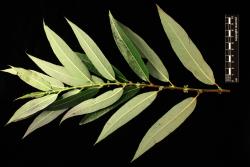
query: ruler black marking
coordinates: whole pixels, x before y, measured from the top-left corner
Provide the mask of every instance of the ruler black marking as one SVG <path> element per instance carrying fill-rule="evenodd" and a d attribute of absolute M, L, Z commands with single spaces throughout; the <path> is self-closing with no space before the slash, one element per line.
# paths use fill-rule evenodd
<path fill-rule="evenodd" d="M 225 15 L 225 82 L 234 83 L 238 83 L 239 81 L 239 15 Z"/>

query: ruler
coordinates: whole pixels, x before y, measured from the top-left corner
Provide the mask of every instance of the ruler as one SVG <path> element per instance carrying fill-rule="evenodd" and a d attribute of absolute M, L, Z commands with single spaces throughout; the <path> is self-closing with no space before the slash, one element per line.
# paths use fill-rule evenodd
<path fill-rule="evenodd" d="M 238 83 L 239 81 L 239 15 L 230 15 L 226 14 L 225 17 L 225 82 L 230 83 Z"/>

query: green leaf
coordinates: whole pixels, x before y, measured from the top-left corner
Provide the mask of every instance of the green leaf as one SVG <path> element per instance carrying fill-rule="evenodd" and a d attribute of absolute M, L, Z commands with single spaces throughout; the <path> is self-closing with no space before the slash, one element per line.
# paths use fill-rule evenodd
<path fill-rule="evenodd" d="M 84 51 L 94 66 L 103 77 L 109 80 L 114 81 L 115 79 L 115 75 L 111 65 L 102 52 L 93 40 L 82 30 L 73 23 L 70 21 L 66 19 L 69 24 L 71 27 L 81 46 Z"/>
<path fill-rule="evenodd" d="M 61 122 L 71 117 L 86 114 L 91 113 L 99 110 L 109 106 L 116 102 L 122 95 L 123 93 L 123 88 L 117 88 L 112 90 L 111 90 L 104 93 L 94 98 L 84 101 L 78 105 L 74 107 L 65 114 L 61 121 Z"/>
<path fill-rule="evenodd" d="M 70 74 L 76 78 L 81 79 L 83 83 L 90 82 L 91 82 L 90 77 L 89 71 L 88 70 L 84 64 L 71 48 L 54 32 L 46 25 L 44 23 L 44 29 L 49 42 L 52 49 L 59 60 L 64 66 Z"/>
<path fill-rule="evenodd" d="M 158 74 L 157 76 L 151 73 L 152 71 L 149 70 L 149 73 L 154 77 L 164 82 L 169 82 L 169 75 L 167 70 L 162 62 L 158 56 L 143 39 L 129 28 L 123 24 L 119 22 L 119 26 L 122 28 L 124 32 L 138 49 L 142 55 L 142 57 L 145 57 L 151 64 L 154 68 L 155 70 Z"/>
<path fill-rule="evenodd" d="M 57 97 L 57 94 L 52 94 L 40 98 L 34 99 L 26 103 L 17 110 L 8 122 L 7 124 L 11 123 L 12 122 L 16 122 L 24 119 L 32 115 L 45 108 L 55 101 Z"/>
<path fill-rule="evenodd" d="M 69 109 L 67 108 L 60 109 L 54 110 L 49 110 L 49 107 L 48 109 L 40 113 L 34 120 L 28 128 L 26 132 L 23 137 L 24 138 L 28 135 L 36 130 L 41 127 L 53 121 L 54 120 L 63 113 L 67 110 Z M 64 99 L 74 95 L 80 92 L 80 90 L 76 89 L 74 90 L 72 90 L 63 94 L 61 98 Z"/>
<path fill-rule="evenodd" d="M 56 79 L 68 85 L 72 86 L 76 86 L 85 85 L 83 84 L 87 83 L 80 78 L 77 78 L 73 76 L 67 71 L 65 67 L 57 65 L 51 63 L 40 59 L 35 57 L 28 54 L 28 55 L 35 64 L 40 68 L 47 74 Z"/>
<path fill-rule="evenodd" d="M 46 95 L 47 95 L 48 92 L 31 92 L 33 93 L 29 93 L 17 98 L 18 99 L 14 99 L 17 100 L 31 98 L 37 98 L 42 97 Z"/>
<path fill-rule="evenodd" d="M 92 75 L 91 76 L 92 81 L 96 84 L 104 83 L 104 81 L 100 78 L 96 76 Z"/>
<path fill-rule="evenodd" d="M 32 72 L 32 71 L 21 68 L 11 67 L 11 69 L 8 69 L 3 72 L 8 72 L 8 73 L 16 75 L 22 80 L 26 83 L 32 86 L 33 87 L 43 91 L 47 91 L 51 90 L 51 86 L 50 83 L 36 73 Z"/>
<path fill-rule="evenodd" d="M 80 103 L 87 99 L 91 98 L 97 94 L 99 90 L 98 88 L 91 88 L 81 91 L 80 92 L 75 94 L 75 93 L 71 95 L 63 94 L 64 98 L 59 99 L 52 104 L 47 108 L 50 110 L 56 110 L 60 109 L 69 108 L 79 104 Z M 78 89 L 77 91 L 79 91 Z"/>
<path fill-rule="evenodd" d="M 100 110 L 96 112 L 90 113 L 84 116 L 82 120 L 80 121 L 79 125 L 81 125 L 89 123 L 99 118 L 107 113 L 112 110 L 113 110 L 133 97 L 138 93 L 140 89 L 136 87 L 132 86 L 124 88 L 124 92 L 120 99 L 117 101 L 112 105 Z"/>
<path fill-rule="evenodd" d="M 196 97 L 189 97 L 184 100 L 173 107 L 162 117 L 151 127 L 143 138 L 140 144 L 132 161 L 136 159 L 143 154 L 157 143 L 161 141 L 182 124 L 193 111 L 195 109 L 196 103 Z"/>
<path fill-rule="evenodd" d="M 28 128 L 23 137 L 24 138 L 28 135 L 30 134 L 39 128 L 47 124 L 48 124 L 54 120 L 59 116 L 64 113 L 67 109 L 62 109 L 53 111 L 48 110 L 42 111 L 34 120 L 30 126 Z"/>
<path fill-rule="evenodd" d="M 97 143 L 99 142 L 108 136 L 116 130 L 131 120 L 138 115 L 144 110 L 154 101 L 157 96 L 158 91 L 150 91 L 152 92 L 143 93 L 134 97 L 126 103 L 119 109 L 115 113 L 107 122 L 104 127 L 101 133 L 96 142 Z"/>
<path fill-rule="evenodd" d="M 213 74 L 213 72 L 209 66 L 203 58 L 200 52 L 183 28 L 173 19 L 168 15 L 158 6 L 157 6 L 162 25 L 165 31 L 165 32 L 169 39 L 172 47 L 174 51 L 182 63 L 188 70 L 192 72 L 195 77 L 202 82 L 206 84 L 212 85 L 215 84 L 215 80 Z"/>
<path fill-rule="evenodd" d="M 101 76 L 102 76 L 96 69 L 93 65 L 89 59 L 86 55 L 86 54 L 81 53 L 77 52 L 76 52 L 77 54 L 80 58 L 86 65 L 90 72 L 91 72 L 96 75 Z M 121 71 L 116 68 L 116 67 L 112 65 L 113 71 L 114 69 L 115 77 L 116 77 L 118 81 L 123 82 L 128 82 L 128 81 L 125 76 L 121 73 Z"/>
<path fill-rule="evenodd" d="M 59 89 L 64 88 L 64 86 L 62 82 L 56 79 L 41 73 L 33 70 L 29 70 L 32 72 L 36 74 L 42 78 L 46 81 L 49 82 L 50 85 L 52 89 Z"/>
<path fill-rule="evenodd" d="M 115 74 L 116 77 L 118 81 L 123 82 L 128 82 L 127 78 L 123 75 L 121 71 L 114 66 L 112 66 L 114 70 Z"/>
<path fill-rule="evenodd" d="M 170 82 L 168 79 L 168 81 L 165 79 L 167 78 L 163 76 L 165 75 L 163 75 L 158 71 L 160 70 L 158 70 L 149 62 L 147 62 L 146 65 L 150 73 L 150 75 L 159 80 L 164 82 Z"/>
<path fill-rule="evenodd" d="M 81 60 L 83 63 L 84 61 L 84 63 L 90 72 L 98 76 L 102 76 L 97 70 L 90 60 L 89 59 L 86 54 L 81 53 L 77 52 L 75 52 Z"/>
<path fill-rule="evenodd" d="M 120 25 L 121 25 L 117 20 L 116 21 L 110 12 L 109 14 L 111 27 L 114 39 L 121 53 L 131 68 L 141 79 L 145 81 L 149 81 L 149 73 L 142 59 L 139 51 L 123 30 Z"/>

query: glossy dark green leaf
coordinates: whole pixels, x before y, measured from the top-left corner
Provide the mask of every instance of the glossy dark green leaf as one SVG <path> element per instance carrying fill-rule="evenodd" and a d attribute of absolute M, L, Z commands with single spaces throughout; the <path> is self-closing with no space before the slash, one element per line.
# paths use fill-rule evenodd
<path fill-rule="evenodd" d="M 216 83 L 214 77 L 213 72 L 209 66 L 203 58 L 203 57 L 200 52 L 196 46 L 189 37 L 188 35 L 182 27 L 173 19 L 167 14 L 158 6 L 157 6 L 162 25 L 174 51 L 182 63 L 188 70 L 192 72 L 195 77 L 202 82 L 206 84 L 212 85 Z"/>
<path fill-rule="evenodd" d="M 51 104 L 51 106 L 49 106 L 48 110 L 56 110 L 60 109 L 69 108 L 77 105 L 85 100 L 86 100 L 93 97 L 98 93 L 99 89 L 97 88 L 88 88 L 90 89 L 83 90 L 76 94 L 74 94 L 65 98 L 58 99 L 58 100 Z M 77 91 L 79 91 L 78 89 Z"/>
<path fill-rule="evenodd" d="M 140 51 L 137 48 L 129 38 L 126 34 L 121 27 L 119 22 L 116 20 L 114 18 L 110 12 L 109 14 L 111 27 L 114 39 L 121 53 L 131 68 L 141 79 L 145 81 L 149 81 L 149 73 L 141 57 Z"/>
<path fill-rule="evenodd" d="M 71 117 L 86 114 L 91 113 L 107 107 L 113 104 L 114 103 L 122 96 L 123 92 L 123 88 L 115 88 L 115 89 L 108 91 L 94 98 L 84 101 L 71 109 L 64 115 L 61 122 Z"/>
<path fill-rule="evenodd" d="M 116 130 L 131 120 L 138 115 L 144 110 L 154 101 L 157 96 L 158 91 L 153 91 L 144 93 L 141 94 L 136 96 L 123 105 L 120 109 L 117 110 L 107 122 L 104 127 L 96 142 L 97 143 L 99 142 L 108 136 Z"/>
<path fill-rule="evenodd" d="M 93 40 L 82 30 L 80 28 L 70 21 L 66 19 L 69 24 L 71 27 L 79 43 L 91 62 L 101 75 L 105 78 L 109 80 L 114 81 L 115 79 L 115 75 L 111 65 L 102 52 Z"/>
<path fill-rule="evenodd" d="M 138 148 L 132 161 L 136 159 L 144 153 L 166 137 L 183 123 L 187 118 L 193 111 L 195 109 L 196 103 L 196 97 L 190 97 L 186 99 L 177 104 L 172 108 L 162 117 L 151 127 L 143 138 Z"/>
<path fill-rule="evenodd" d="M 44 29 L 49 42 L 51 47 L 58 59 L 60 61 L 70 74 L 76 78 L 81 79 L 83 83 L 89 82 L 91 83 L 89 71 L 88 70 L 84 64 L 71 48 L 64 42 L 62 38 L 61 38 L 46 25 L 44 23 Z"/>
<path fill-rule="evenodd" d="M 31 100 L 30 101 L 26 103 L 17 110 L 8 122 L 7 124 L 11 123 L 12 122 L 16 122 L 24 119 L 40 111 L 48 106 L 56 100 L 57 96 L 57 94 L 52 94 L 43 97 Z"/>
<path fill-rule="evenodd" d="M 140 89 L 136 87 L 132 86 L 124 88 L 124 92 L 120 99 L 112 105 L 106 108 L 100 110 L 96 112 L 90 113 L 84 116 L 82 120 L 81 120 L 79 124 L 81 125 L 92 122 L 93 121 L 99 118 L 107 113 L 112 110 L 113 110 L 133 97 L 138 93 Z"/>
<path fill-rule="evenodd" d="M 169 82 L 169 75 L 167 70 L 162 62 L 158 56 L 143 39 L 129 28 L 123 24 L 119 22 L 119 26 L 123 29 L 124 32 L 138 49 L 142 55 L 141 56 L 147 59 L 155 70 L 153 74 L 152 73 L 151 69 L 149 69 L 149 73 L 154 77 L 164 82 Z M 156 72 L 159 75 L 154 75 L 156 70 Z"/>

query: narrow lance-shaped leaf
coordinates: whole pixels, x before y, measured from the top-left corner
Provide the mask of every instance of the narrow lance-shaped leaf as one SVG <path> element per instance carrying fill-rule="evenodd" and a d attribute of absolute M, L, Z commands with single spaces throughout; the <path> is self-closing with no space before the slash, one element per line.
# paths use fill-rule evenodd
<path fill-rule="evenodd" d="M 77 105 L 83 101 L 93 97 L 98 93 L 99 89 L 97 88 L 88 88 L 90 89 L 82 90 L 83 91 L 76 90 L 74 91 L 79 91 L 79 92 L 69 96 L 69 95 L 66 94 L 66 98 L 64 94 L 64 98 L 59 99 L 53 103 L 47 108 L 50 110 L 56 110 L 60 109 L 69 108 L 74 106 Z"/>
<path fill-rule="evenodd" d="M 71 48 L 54 32 L 46 25 L 44 23 L 44 29 L 47 37 L 52 49 L 59 60 L 64 66 L 71 75 L 82 80 L 82 83 L 91 82 L 90 77 L 89 71 L 88 70 L 84 64 Z"/>
<path fill-rule="evenodd" d="M 51 90 L 51 86 L 50 83 L 36 73 L 32 72 L 32 71 L 21 68 L 11 67 L 11 69 L 7 69 L 3 71 L 11 74 L 16 75 L 22 80 L 26 83 L 32 86 L 33 87 L 43 91 L 47 91 Z"/>
<path fill-rule="evenodd" d="M 150 91 L 152 92 L 143 93 L 139 95 L 136 96 L 123 105 L 120 109 L 117 110 L 107 122 L 104 127 L 96 142 L 97 143 L 99 142 L 108 136 L 116 130 L 131 120 L 138 115 L 145 109 L 154 101 L 157 96 L 158 91 Z"/>
<path fill-rule="evenodd" d="M 59 89 L 64 88 L 64 86 L 62 82 L 56 79 L 41 73 L 33 70 L 29 70 L 32 72 L 36 74 L 42 78 L 46 81 L 49 82 L 51 88 L 54 89 Z"/>
<path fill-rule="evenodd" d="M 151 64 L 154 67 L 155 71 L 152 72 L 151 69 L 148 69 L 150 74 L 157 79 L 158 79 L 164 82 L 169 82 L 169 75 L 167 70 L 162 62 L 158 56 L 143 39 L 129 28 L 123 24 L 121 23 L 116 23 L 122 28 L 124 32 L 134 44 L 140 52 L 142 55 L 142 57 L 146 58 Z M 156 70 L 156 72 L 159 75 L 154 75 Z"/>
<path fill-rule="evenodd" d="M 25 99 L 30 98 L 37 98 L 42 97 L 48 94 L 48 92 L 33 92 L 26 94 L 20 97 L 19 97 L 16 99 L 15 100 Z"/>
<path fill-rule="evenodd" d="M 173 19 L 168 15 L 158 6 L 157 6 L 162 25 L 174 51 L 182 63 L 188 70 L 192 72 L 195 77 L 202 82 L 206 84 L 212 85 L 215 84 L 215 80 L 213 74 L 213 72 L 209 66 L 203 58 L 200 52 L 183 28 Z"/>
<path fill-rule="evenodd" d="M 100 84 L 105 82 L 100 78 L 94 75 L 91 75 L 91 77 L 92 81 L 96 84 Z"/>
<path fill-rule="evenodd" d="M 117 101 L 112 105 L 98 111 L 91 113 L 88 114 L 84 116 L 82 120 L 80 121 L 79 125 L 81 125 L 92 122 L 97 119 L 104 115 L 110 111 L 113 110 L 130 99 L 136 95 L 139 91 L 140 89 L 136 87 L 132 86 L 130 87 L 128 87 L 124 88 L 124 92 L 120 99 Z"/>
<path fill-rule="evenodd" d="M 34 99 L 26 103 L 21 107 L 17 110 L 8 122 L 7 124 L 11 123 L 12 122 L 16 122 L 24 119 L 32 115 L 45 108 L 55 101 L 57 97 L 57 94 L 52 94 L 40 98 Z"/>
<path fill-rule="evenodd" d="M 150 75 L 159 80 L 165 82 L 169 82 L 171 81 L 167 81 L 165 76 L 164 78 L 164 74 L 163 76 L 159 71 L 159 70 L 156 69 L 155 66 L 152 65 L 151 62 L 147 62 L 146 65 L 150 73 Z"/>
<path fill-rule="evenodd" d="M 114 39 L 121 53 L 131 68 L 141 79 L 145 81 L 149 81 L 149 73 L 141 57 L 140 53 L 136 47 L 126 34 L 125 34 L 123 30 L 120 26 L 120 23 L 116 20 L 114 18 L 110 12 L 109 14 L 111 27 Z"/>
<path fill-rule="evenodd" d="M 76 52 L 79 57 L 85 64 L 89 70 L 91 72 L 96 75 L 101 76 L 102 76 L 96 69 L 87 56 L 87 55 L 82 53 Z M 114 71 L 116 79 L 121 82 L 128 82 L 128 81 L 124 75 L 123 75 L 121 71 L 116 68 L 116 67 L 112 65 L 112 67 Z"/>
<path fill-rule="evenodd" d="M 90 99 L 85 101 L 74 107 L 65 114 L 61 121 L 61 122 L 71 117 L 86 114 L 91 113 L 99 110 L 109 106 L 116 102 L 122 95 L 123 93 L 123 88 L 116 88 L 116 89 L 108 91 L 100 95 L 95 98 Z"/>
<path fill-rule="evenodd" d="M 56 79 L 68 85 L 73 86 L 77 86 L 85 84 L 85 80 L 84 82 L 81 78 L 78 78 L 72 75 L 67 71 L 65 67 L 57 65 L 51 63 L 40 59 L 35 57 L 28 54 L 28 55 L 35 64 L 40 68 L 47 74 Z"/>
<path fill-rule="evenodd" d="M 70 21 L 66 19 L 72 29 L 82 48 L 94 66 L 103 77 L 109 80 L 114 81 L 115 79 L 115 75 L 111 65 L 102 52 L 93 40 L 82 30 L 73 23 Z"/>
<path fill-rule="evenodd" d="M 196 97 L 189 97 L 176 105 L 172 108 L 162 117 L 151 127 L 143 138 L 140 144 L 132 161 L 136 159 L 156 144 L 162 140 L 182 124 L 193 111 L 195 109 L 196 103 Z"/>
<path fill-rule="evenodd" d="M 43 111 L 36 117 L 28 128 L 26 132 L 23 137 L 24 138 L 28 135 L 36 130 L 41 127 L 53 121 L 54 120 L 63 113 L 67 110 L 69 109 L 67 108 L 62 108 L 64 109 L 52 110 L 47 110 Z M 76 89 L 77 90 L 72 90 L 63 94 L 62 97 L 62 99 L 64 99 L 74 95 L 80 92 L 80 90 Z"/>

